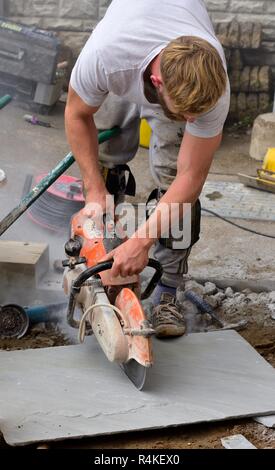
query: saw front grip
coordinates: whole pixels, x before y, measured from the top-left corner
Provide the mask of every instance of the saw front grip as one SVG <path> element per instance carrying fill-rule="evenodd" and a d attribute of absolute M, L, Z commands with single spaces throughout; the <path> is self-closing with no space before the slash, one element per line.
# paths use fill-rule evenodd
<path fill-rule="evenodd" d="M 100 273 L 111 269 L 113 265 L 113 260 L 109 261 L 100 263 L 93 267 L 89 268 L 85 271 L 81 273 L 78 277 L 73 283 L 71 289 L 68 307 L 67 316 L 67 321 L 70 326 L 74 328 L 79 328 L 80 322 L 74 319 L 74 313 L 76 305 L 76 298 L 80 291 L 83 284 L 89 279 L 94 276 L 96 276 Z M 163 269 L 161 265 L 158 261 L 151 259 L 150 258 L 147 266 L 154 268 L 156 272 L 155 273 L 144 292 L 141 295 L 141 300 L 145 300 L 151 295 L 161 278 L 163 273 Z"/>
<path fill-rule="evenodd" d="M 82 285 L 90 278 L 97 275 L 101 272 L 103 272 L 111 269 L 113 265 L 113 261 L 106 262 L 100 263 L 93 267 L 89 268 L 85 271 L 81 273 L 78 277 L 73 283 L 71 289 L 68 307 L 67 316 L 67 321 L 70 326 L 74 328 L 78 329 L 80 325 L 80 322 L 74 319 L 74 313 L 76 305 L 76 297 L 80 292 Z"/>

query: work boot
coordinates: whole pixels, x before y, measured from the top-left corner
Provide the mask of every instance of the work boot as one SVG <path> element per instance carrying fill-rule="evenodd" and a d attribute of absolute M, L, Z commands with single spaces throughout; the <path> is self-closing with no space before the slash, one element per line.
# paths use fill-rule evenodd
<path fill-rule="evenodd" d="M 162 296 L 167 293 L 173 296 L 176 296 L 176 288 L 165 285 L 160 282 L 159 282 L 156 287 L 152 295 L 151 299 L 154 306 L 158 306 L 160 304 Z"/>
<path fill-rule="evenodd" d="M 168 293 L 162 293 L 160 304 L 154 308 L 151 319 L 152 326 L 156 332 L 156 337 L 160 338 L 169 337 L 176 337 L 184 335 L 186 329 L 185 324 L 184 318 L 182 314 L 179 310 L 176 304 L 176 297 Z"/>

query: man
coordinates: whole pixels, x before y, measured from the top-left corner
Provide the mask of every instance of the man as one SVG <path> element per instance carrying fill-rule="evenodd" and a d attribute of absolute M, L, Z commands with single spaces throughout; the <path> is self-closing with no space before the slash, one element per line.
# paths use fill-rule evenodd
<path fill-rule="evenodd" d="M 141 272 L 147 264 L 149 251 L 154 245 L 154 256 L 162 264 L 164 271 L 162 281 L 156 290 L 155 299 L 156 306 L 152 320 L 158 336 L 179 336 L 185 332 L 184 322 L 175 303 L 175 290 L 187 272 L 187 262 L 192 246 L 199 240 L 200 220 L 200 205 L 198 199 L 206 179 L 215 153 L 221 142 L 223 126 L 229 110 L 230 93 L 225 60 L 222 48 L 215 35 L 203 0 L 113 0 L 103 20 L 98 24 L 83 50 L 73 70 L 65 116 L 68 139 L 81 171 L 86 192 L 86 213 L 92 217 L 92 207 L 97 204 L 105 211 L 108 192 L 99 165 L 109 168 L 125 163 L 133 158 L 139 145 L 139 128 L 140 116 L 147 119 L 153 131 L 150 147 L 150 167 L 161 197 L 157 208 L 143 227 L 106 258 L 114 258 L 113 274 L 125 276 Z M 161 237 L 161 223 L 165 205 L 170 207 L 174 204 L 192 203 L 192 242 L 182 250 L 175 250 L 171 241 L 158 241 Z M 96 127 L 100 129 L 113 127 L 115 124 L 122 128 L 122 134 L 106 145 L 99 163 Z M 173 222 L 171 214 L 165 219 L 166 229 L 171 229 Z M 150 229 L 156 229 L 156 236 L 150 238 Z"/>

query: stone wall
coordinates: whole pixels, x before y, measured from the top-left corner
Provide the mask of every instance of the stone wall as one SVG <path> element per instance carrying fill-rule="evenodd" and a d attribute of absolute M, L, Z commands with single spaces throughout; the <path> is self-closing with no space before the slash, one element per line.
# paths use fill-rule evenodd
<path fill-rule="evenodd" d="M 97 23 L 104 15 L 107 8 L 111 0 L 3 0 L 5 16 L 15 21 L 31 26 L 35 26 L 44 29 L 55 31 L 73 51 L 76 58 Z"/>
<path fill-rule="evenodd" d="M 205 0 L 218 36 L 226 50 L 232 94 L 229 118 L 233 120 L 249 120 L 272 109 L 275 78 L 275 0 Z"/>
<path fill-rule="evenodd" d="M 96 24 L 103 16 L 111 0 L 2 0 L 5 6 L 5 15 L 15 20 L 39 27 L 56 31 L 74 51 L 74 54 L 77 55 Z M 260 21 L 263 26 L 263 49 L 259 51 L 255 51 L 251 54 L 247 52 L 247 62 L 252 64 L 257 53 L 257 63 L 264 65 L 269 65 L 273 66 L 275 72 L 275 0 L 204 0 L 212 17 L 213 21 L 230 21 L 234 19 L 245 22 L 250 21 L 255 22 Z"/>
<path fill-rule="evenodd" d="M 242 118 L 249 111 L 251 116 L 258 114 L 271 106 L 275 77 L 275 0 L 205 0 L 219 38 L 226 48 L 230 77 L 232 85 L 232 97 L 231 114 L 234 119 Z M 106 10 L 112 0 L 0 0 L 0 8 L 4 9 L 4 14 L 12 20 L 56 32 L 67 46 L 73 51 L 72 66 L 77 56 L 99 20 L 104 16 Z M 269 74 L 271 69 L 273 73 L 273 77 Z"/>
<path fill-rule="evenodd" d="M 271 65 L 275 74 L 275 0 L 205 0 L 214 23 L 222 21 L 227 22 L 231 21 L 235 19 L 241 22 L 261 22 L 263 30 L 262 47 L 256 51 L 246 51 L 244 57 L 247 64 L 253 66 L 255 62 L 259 65 Z"/>

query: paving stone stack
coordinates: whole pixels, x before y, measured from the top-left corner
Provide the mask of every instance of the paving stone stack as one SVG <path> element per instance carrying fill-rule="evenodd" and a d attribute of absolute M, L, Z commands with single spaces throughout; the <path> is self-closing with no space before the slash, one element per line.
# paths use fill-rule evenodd
<path fill-rule="evenodd" d="M 272 93 L 273 83 L 272 70 L 270 66 L 259 64 L 255 59 L 255 65 L 247 65 L 245 52 L 249 50 L 251 54 L 254 50 L 258 53 L 262 46 L 262 27 L 260 23 L 246 22 L 244 23 L 234 20 L 230 22 L 225 22 L 215 23 L 215 31 L 225 50 L 227 60 L 232 93 L 229 120 L 234 121 L 241 121 L 245 119 L 253 119 L 258 115 L 267 112 L 270 108 L 272 100 Z M 255 58 L 258 58 L 256 53 Z"/>

